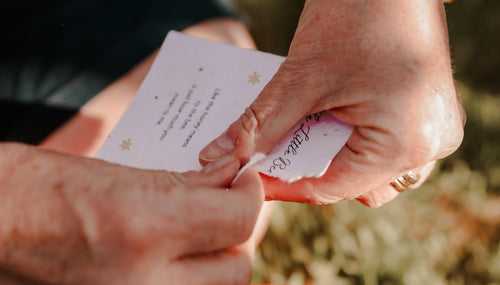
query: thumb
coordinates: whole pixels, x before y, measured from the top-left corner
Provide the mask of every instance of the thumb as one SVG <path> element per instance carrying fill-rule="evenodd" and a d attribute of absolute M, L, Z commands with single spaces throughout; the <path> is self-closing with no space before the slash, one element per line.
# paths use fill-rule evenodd
<path fill-rule="evenodd" d="M 217 160 L 209 163 L 200 171 L 177 172 L 161 171 L 155 171 L 154 181 L 159 181 L 168 188 L 169 187 L 177 185 L 190 186 L 197 186 L 201 185 L 209 187 L 228 187 L 236 175 L 240 165 L 239 159 L 233 155 L 229 154 L 224 156 Z"/>
<path fill-rule="evenodd" d="M 251 155 L 257 152 L 267 153 L 286 133 L 298 120 L 311 111 L 314 104 L 314 96 L 309 96 L 312 92 L 311 83 L 305 84 L 311 81 L 302 79 L 301 82 L 294 82 L 294 78 L 300 78 L 300 74 L 289 68 L 286 60 L 275 75 L 258 96 L 238 119 L 230 125 L 228 129 L 215 139 L 202 150 L 199 155 L 200 164 L 204 165 L 221 157 L 229 153 L 233 153 L 244 164 Z"/>

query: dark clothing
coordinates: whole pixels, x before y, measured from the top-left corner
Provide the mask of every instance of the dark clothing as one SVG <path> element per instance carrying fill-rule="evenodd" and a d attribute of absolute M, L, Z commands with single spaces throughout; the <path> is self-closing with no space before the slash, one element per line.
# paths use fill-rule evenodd
<path fill-rule="evenodd" d="M 61 112 L 61 119 L 65 119 L 96 94 L 160 46 L 167 32 L 172 29 L 179 30 L 206 19 L 229 14 L 214 0 L 73 0 L 16 0 L 13 9 L 0 9 L 0 121 L 0 140 L 17 140 L 36 143 L 36 141 L 13 137 L 10 133 L 24 132 L 17 124 L 20 120 L 43 126 L 48 115 Z"/>

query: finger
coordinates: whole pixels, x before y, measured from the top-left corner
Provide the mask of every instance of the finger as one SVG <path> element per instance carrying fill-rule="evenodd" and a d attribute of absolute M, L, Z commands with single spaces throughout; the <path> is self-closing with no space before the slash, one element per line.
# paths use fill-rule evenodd
<path fill-rule="evenodd" d="M 184 191 L 178 194 L 181 201 L 173 211 L 183 218 L 178 222 L 183 224 L 178 236 L 188 237 L 180 241 L 179 253 L 183 255 L 192 253 L 207 252 L 216 250 L 239 244 L 247 240 L 251 235 L 260 212 L 264 197 L 262 184 L 255 170 L 246 170 L 227 192 L 217 188 L 200 187 L 192 189 L 187 196 Z"/>
<path fill-rule="evenodd" d="M 252 238 L 253 238 L 255 242 L 254 246 L 258 246 L 263 239 L 266 233 L 269 226 L 272 213 L 273 206 L 272 202 L 265 202 L 262 207 L 259 217 L 255 226 Z"/>
<path fill-rule="evenodd" d="M 348 147 L 344 147 L 334 159 L 328 170 L 322 177 L 316 178 L 304 178 L 298 181 L 291 183 L 284 182 L 278 179 L 262 175 L 262 179 L 266 193 L 266 200 L 275 200 L 301 202 L 316 204 L 331 203 L 350 199 L 354 199 L 374 190 L 385 187 L 390 190 L 385 200 L 389 200 L 393 198 L 392 191 L 388 186 L 391 181 L 403 173 L 388 173 L 392 166 L 380 164 L 377 168 L 373 166 L 374 164 L 360 153 L 355 153 Z M 423 167 L 421 176 L 428 176 L 435 162 L 432 162 Z M 421 178 L 420 183 L 426 180 Z M 358 135 L 353 132 L 353 136 Z"/>
<path fill-rule="evenodd" d="M 316 204 L 331 203 L 343 200 L 356 198 L 365 193 L 375 189 L 389 182 L 391 177 L 396 175 L 390 173 L 388 174 L 379 169 L 392 169 L 384 165 L 373 167 L 380 161 L 384 161 L 379 158 L 369 157 L 370 153 L 356 153 L 346 145 L 340 151 L 335 157 L 324 175 L 318 178 L 304 178 L 292 183 L 286 183 L 278 179 L 267 178 L 263 178 L 265 188 L 267 197 L 273 200 L 277 200 L 303 202 Z M 348 141 L 359 140 L 360 134 L 354 131 Z"/>
<path fill-rule="evenodd" d="M 155 279 L 161 281 L 156 284 L 164 284 L 165 280 L 169 284 L 199 284 L 208 285 L 212 284 L 216 285 L 233 284 L 248 284 L 251 274 L 251 264 L 252 256 L 249 252 L 242 248 L 232 248 L 227 250 L 221 251 L 214 253 L 184 258 L 168 265 L 164 272 L 159 272 L 155 275 Z"/>
<path fill-rule="evenodd" d="M 377 208 L 391 201 L 397 197 L 399 193 L 394 187 L 390 186 L 383 186 L 380 188 L 371 191 L 355 199 L 363 204 L 371 208 Z"/>
<path fill-rule="evenodd" d="M 322 88 L 318 81 L 321 76 L 314 76 L 314 69 L 306 66 L 298 66 L 287 59 L 256 99 L 235 122 L 230 125 L 228 129 L 200 152 L 199 158 L 202 165 L 217 159 L 221 156 L 232 152 L 244 162 L 255 152 L 267 153 L 285 134 L 291 126 L 304 116 L 311 112 L 318 98 L 328 90 Z"/>
<path fill-rule="evenodd" d="M 379 207 L 389 202 L 398 196 L 399 192 L 391 185 L 385 185 L 377 189 L 371 191 L 355 199 L 368 207 L 375 208 Z M 409 186 L 408 189 L 416 189 L 422 185 L 426 180 L 432 171 L 435 165 L 436 161 L 433 161 L 428 163 L 423 167 L 412 170 L 412 172 L 420 176 L 419 180 L 414 184 Z"/>
<path fill-rule="evenodd" d="M 194 186 L 201 185 L 211 187 L 224 187 L 228 186 L 237 173 L 240 166 L 239 159 L 232 155 L 226 155 L 220 159 L 212 162 L 207 165 L 200 171 L 191 171 L 182 173 L 178 172 L 156 171 L 153 175 L 156 182 L 160 184 L 159 186 L 167 189 L 175 185 Z"/>

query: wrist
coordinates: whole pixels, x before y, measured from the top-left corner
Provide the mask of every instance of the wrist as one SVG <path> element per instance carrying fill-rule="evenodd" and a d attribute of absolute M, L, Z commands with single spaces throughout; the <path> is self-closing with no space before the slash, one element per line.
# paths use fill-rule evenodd
<path fill-rule="evenodd" d="M 0 276 L 6 280 L 30 280 L 29 284 L 33 284 L 32 279 L 44 283 L 60 283 L 66 279 L 67 274 L 71 274 L 68 269 L 68 264 L 75 263 L 81 260 L 80 256 L 85 253 L 85 243 L 82 237 L 79 222 L 66 201 L 62 182 L 58 185 L 50 179 L 54 172 L 50 170 L 50 164 L 43 155 L 40 156 L 35 148 L 17 144 L 1 144 L 0 149 L 0 155 L 9 158 L 0 163 L 0 223 L 0 272 L 8 272 Z M 25 178 L 29 173 L 29 179 Z"/>

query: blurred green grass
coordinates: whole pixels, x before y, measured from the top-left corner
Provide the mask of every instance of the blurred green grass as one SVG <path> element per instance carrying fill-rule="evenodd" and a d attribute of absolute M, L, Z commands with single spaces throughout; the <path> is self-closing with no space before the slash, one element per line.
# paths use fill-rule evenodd
<path fill-rule="evenodd" d="M 252 283 L 302 284 L 500 284 L 500 73 L 500 0 L 457 0 L 446 5 L 452 55 L 458 89 L 462 96 L 468 117 L 463 144 L 453 155 L 440 161 L 429 180 L 417 191 L 407 191 L 394 201 L 378 209 L 369 209 L 353 201 L 324 206 L 318 206 L 289 203 L 276 203 L 269 230 L 259 247 L 254 264 Z M 260 50 L 286 55 L 304 0 L 233 0 L 245 18 Z"/>

